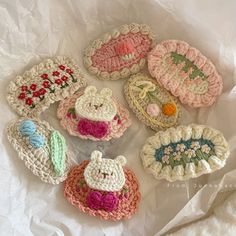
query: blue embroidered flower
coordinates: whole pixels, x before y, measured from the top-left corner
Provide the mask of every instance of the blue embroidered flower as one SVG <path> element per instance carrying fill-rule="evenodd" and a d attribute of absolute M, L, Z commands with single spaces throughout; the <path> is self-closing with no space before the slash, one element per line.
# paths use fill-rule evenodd
<path fill-rule="evenodd" d="M 45 140 L 44 136 L 40 134 L 34 133 L 36 134 L 31 135 L 29 138 L 29 142 L 32 147 L 36 148 L 40 148 L 44 146 Z"/>

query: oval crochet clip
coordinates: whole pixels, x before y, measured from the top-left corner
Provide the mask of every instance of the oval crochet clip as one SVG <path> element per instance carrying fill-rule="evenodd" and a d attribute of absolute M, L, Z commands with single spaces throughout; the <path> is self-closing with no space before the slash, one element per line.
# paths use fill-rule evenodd
<path fill-rule="evenodd" d="M 116 29 L 111 32 L 104 35 L 100 38 L 96 40 L 85 50 L 84 61 L 85 66 L 91 73 L 96 75 L 98 78 L 108 80 L 116 80 L 121 78 L 125 78 L 132 74 L 136 73 L 141 70 L 144 66 L 146 62 L 146 58 L 147 54 L 153 46 L 153 42 L 155 37 L 149 26 L 142 24 L 133 23 L 128 25 L 127 24 L 123 25 Z"/>
<path fill-rule="evenodd" d="M 70 203 L 83 212 L 90 214 L 92 216 L 97 216 L 102 219 L 115 221 L 130 218 L 137 211 L 141 196 L 139 190 L 139 185 L 135 175 L 130 169 L 123 167 L 126 163 L 126 158 L 123 156 L 119 156 L 114 159 L 110 159 L 102 158 L 102 153 L 96 150 L 91 153 L 91 161 L 83 161 L 80 165 L 76 166 L 71 169 L 65 182 L 64 193 L 65 196 Z"/>
<path fill-rule="evenodd" d="M 212 105 L 216 99 L 222 92 L 223 82 L 215 67 L 209 59 L 202 55 L 200 51 L 183 41 L 175 40 L 168 40 L 160 43 L 148 54 L 148 68 L 150 73 L 157 81 L 174 95 L 180 99 L 181 103 L 194 107 L 203 107 Z"/>
<path fill-rule="evenodd" d="M 112 90 L 107 88 L 103 88 L 99 93 L 95 86 L 89 86 L 85 88 L 85 89 L 60 102 L 57 113 L 58 118 L 61 119 L 61 124 L 71 135 L 79 137 L 83 139 L 90 139 L 96 141 L 107 141 L 113 138 L 118 138 L 123 135 L 124 131 L 131 125 L 131 121 L 129 117 L 129 112 L 117 102 L 115 100 L 112 96 Z"/>
<path fill-rule="evenodd" d="M 67 97 L 75 93 L 79 89 L 86 86 L 83 75 L 79 68 L 71 58 L 60 56 L 51 59 L 43 60 L 40 64 L 33 66 L 30 70 L 25 72 L 22 76 L 17 76 L 15 80 L 10 82 L 8 89 L 7 99 L 10 105 L 19 115 L 31 117 L 35 117 L 48 108 L 54 102 L 62 100 Z"/>
<path fill-rule="evenodd" d="M 57 131 L 52 128 L 47 122 L 36 119 L 28 118 L 22 118 L 9 124 L 7 131 L 7 135 L 10 142 L 13 147 L 17 152 L 21 160 L 23 160 L 27 168 L 29 169 L 44 182 L 54 184 L 58 184 L 66 179 L 70 166 L 68 157 L 66 144 L 63 136 Z"/>
<path fill-rule="evenodd" d="M 178 104 L 174 97 L 172 96 L 164 89 L 158 84 L 156 80 L 146 75 L 139 73 L 135 75 L 132 75 L 126 83 L 124 88 L 124 92 L 127 102 L 131 108 L 138 118 L 140 120 L 148 126 L 155 130 L 164 129 L 173 126 L 177 125 L 179 117 L 181 112 Z"/>
<path fill-rule="evenodd" d="M 197 177 L 207 173 L 211 173 L 223 167 L 229 155 L 229 146 L 222 133 L 217 130 L 206 126 L 193 124 L 188 126 L 180 126 L 176 128 L 170 128 L 163 132 L 163 131 L 158 132 L 153 136 L 148 139 L 143 147 L 140 155 L 143 163 L 144 168 L 156 178 L 159 179 L 165 179 L 169 181 L 184 180 Z"/>

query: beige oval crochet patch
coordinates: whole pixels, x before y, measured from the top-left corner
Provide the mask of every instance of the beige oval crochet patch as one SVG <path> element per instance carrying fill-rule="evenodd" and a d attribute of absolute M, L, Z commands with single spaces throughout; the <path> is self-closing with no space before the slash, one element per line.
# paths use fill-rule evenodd
<path fill-rule="evenodd" d="M 8 89 L 7 99 L 10 105 L 19 115 L 26 116 L 36 117 L 53 103 L 62 100 L 71 95 L 76 91 L 81 88 L 87 86 L 83 79 L 83 75 L 79 68 L 74 61 L 70 58 L 61 56 L 56 57 L 51 59 L 43 60 L 40 64 L 33 66 L 30 70 L 25 72 L 22 76 L 17 76 L 15 80 L 10 82 Z"/>
<path fill-rule="evenodd" d="M 63 145 L 64 141 L 60 134 L 50 126 L 47 122 L 36 119 L 28 118 L 23 118 L 12 122 L 8 125 L 7 129 L 7 133 L 8 139 L 11 144 L 18 154 L 19 158 L 24 161 L 27 168 L 35 175 L 39 177 L 43 182 L 54 184 L 58 184 L 66 179 L 70 166 L 69 157 L 65 145 Z M 22 128 L 22 123 L 24 126 L 24 122 L 33 122 L 35 130 L 29 125 Z M 61 137 L 58 142 L 52 139 L 52 135 L 56 133 Z M 55 167 L 60 167 L 60 173 L 58 173 Z M 23 130 L 25 134 L 22 135 Z M 27 133 L 33 133 L 30 135 Z M 60 156 L 58 160 L 58 157 L 56 155 Z M 41 138 L 40 140 L 39 135 Z"/>
<path fill-rule="evenodd" d="M 130 77 L 126 84 L 125 83 L 124 91 L 126 99 L 130 107 L 139 119 L 148 126 L 155 130 L 169 128 L 169 127 L 177 125 L 180 114 L 180 109 L 178 104 L 173 96 L 172 96 L 156 82 L 156 80 L 146 75 L 140 73 Z"/>

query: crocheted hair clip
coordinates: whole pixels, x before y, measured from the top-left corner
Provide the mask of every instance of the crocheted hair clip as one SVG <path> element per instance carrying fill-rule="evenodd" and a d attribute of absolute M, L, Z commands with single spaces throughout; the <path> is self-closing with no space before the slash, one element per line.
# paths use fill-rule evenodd
<path fill-rule="evenodd" d="M 200 107 L 209 106 L 213 104 L 217 97 L 221 94 L 223 83 L 221 78 L 212 62 L 200 53 L 197 49 L 192 47 L 184 41 L 172 40 L 168 40 L 160 43 L 148 54 L 148 69 L 152 76 L 156 78 L 158 82 L 162 85 L 174 95 L 179 98 L 182 103 L 194 107 Z"/>
<path fill-rule="evenodd" d="M 66 144 L 63 136 L 57 131 L 52 128 L 47 122 L 36 119 L 31 119 L 23 118 L 10 124 L 7 129 L 7 135 L 10 142 L 13 147 L 17 152 L 21 160 L 23 160 L 27 168 L 31 170 L 35 175 L 39 177 L 42 181 L 53 184 L 58 184 L 66 179 L 67 173 L 69 169 L 69 158 L 66 149 Z"/>
<path fill-rule="evenodd" d="M 52 59 L 48 59 L 33 67 L 28 71 L 27 71 L 21 76 L 17 76 L 14 82 L 10 82 L 8 89 L 7 99 L 10 105 L 19 115 L 26 116 L 37 116 L 46 109 L 53 103 L 57 101 L 62 100 L 69 96 L 82 87 L 85 87 L 86 85 L 83 79 L 83 76 L 79 68 L 71 58 L 59 56 Z"/>
<path fill-rule="evenodd" d="M 103 88 L 99 94 L 95 86 L 89 86 L 83 91 L 79 92 L 68 98 L 60 102 L 57 114 L 59 119 L 61 119 L 61 124 L 71 135 L 79 137 L 83 139 L 90 139 L 96 141 L 107 141 L 113 138 L 118 138 L 123 135 L 124 131 L 131 125 L 131 121 L 129 117 L 129 113 L 127 109 L 124 108 L 117 102 L 112 98 L 112 91 L 107 88 Z"/>
<path fill-rule="evenodd" d="M 123 156 L 119 156 L 114 159 L 108 159 L 102 158 L 102 153 L 98 151 L 94 151 L 91 155 L 91 161 L 84 161 L 78 166 L 76 166 L 70 170 L 68 177 L 65 183 L 64 195 L 70 203 L 82 211 L 87 213 L 93 216 L 97 216 L 105 220 L 111 220 L 115 221 L 129 218 L 136 213 L 140 200 L 139 184 L 134 173 L 130 169 L 122 167 L 126 164 L 126 158 Z"/>
<path fill-rule="evenodd" d="M 116 80 L 121 78 L 125 78 L 132 74 L 136 73 L 144 67 L 146 60 L 147 53 L 151 50 L 153 46 L 153 42 L 155 37 L 149 26 L 142 24 L 133 23 L 128 25 L 123 25 L 116 29 L 111 32 L 104 35 L 99 39 L 95 40 L 85 51 L 84 59 L 84 63 L 87 68 L 91 73 L 96 75 L 98 78 L 108 80 Z"/>
<path fill-rule="evenodd" d="M 158 179 L 165 179 L 169 181 L 186 180 L 190 178 L 194 178 L 207 173 L 211 173 L 223 167 L 229 155 L 229 147 L 222 133 L 212 128 L 201 125 L 191 125 L 187 126 L 180 126 L 176 128 L 169 128 L 169 130 L 157 132 L 155 136 L 148 138 L 145 145 L 142 147 L 141 156 L 144 168 Z"/>
<path fill-rule="evenodd" d="M 164 89 L 158 84 L 156 80 L 150 77 L 143 74 L 137 74 L 130 77 L 130 78 L 125 85 L 124 90 L 125 96 L 128 103 L 130 107 L 139 119 L 143 122 L 148 126 L 155 130 L 163 129 L 168 128 L 177 124 L 180 116 L 180 111 L 179 106 L 177 102 L 173 96 L 172 96 Z"/>

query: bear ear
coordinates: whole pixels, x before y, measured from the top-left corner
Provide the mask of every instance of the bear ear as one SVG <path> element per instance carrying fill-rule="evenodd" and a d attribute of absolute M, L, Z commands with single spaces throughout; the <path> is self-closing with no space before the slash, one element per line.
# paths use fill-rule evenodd
<path fill-rule="evenodd" d="M 123 166 L 125 165 L 127 161 L 125 156 L 120 155 L 116 157 L 115 160 L 115 161 Z"/>
<path fill-rule="evenodd" d="M 96 94 L 97 90 L 95 86 L 90 86 L 86 87 L 86 89 L 84 90 L 84 94 L 92 94 L 90 95 L 95 94 Z"/>
<path fill-rule="evenodd" d="M 91 161 L 101 162 L 102 160 L 102 152 L 101 152 L 97 150 L 96 150 L 92 152 L 91 157 Z"/>
<path fill-rule="evenodd" d="M 110 98 L 112 97 L 112 90 L 108 88 L 103 88 L 100 93 L 103 97 Z"/>

